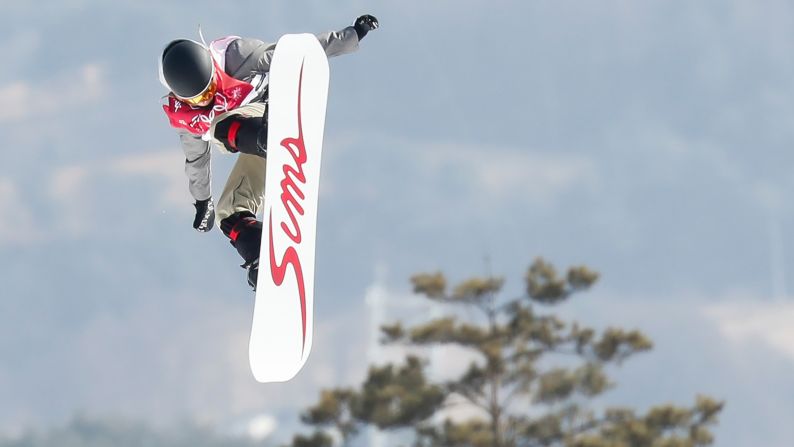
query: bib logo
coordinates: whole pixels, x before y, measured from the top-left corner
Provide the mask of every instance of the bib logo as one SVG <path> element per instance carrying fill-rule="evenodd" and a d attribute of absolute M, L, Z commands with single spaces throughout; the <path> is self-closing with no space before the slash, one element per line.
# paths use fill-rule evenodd
<path fill-rule="evenodd" d="M 305 212 L 302 203 L 305 196 L 300 186 L 307 184 L 303 166 L 307 160 L 307 155 L 303 136 L 301 106 L 301 92 L 303 77 L 303 65 L 301 65 L 298 92 L 297 114 L 298 136 L 294 138 L 286 138 L 281 141 L 280 146 L 288 151 L 292 158 L 294 166 L 285 163 L 282 167 L 283 177 L 280 183 L 281 189 L 281 204 L 289 218 L 289 222 L 281 221 L 280 226 L 282 231 L 292 243 L 284 252 L 279 263 L 276 258 L 274 245 L 273 224 L 273 206 L 270 207 L 269 220 L 269 254 L 272 279 L 277 286 L 281 286 L 285 279 L 288 265 L 292 265 L 299 294 L 302 321 L 303 343 L 305 348 L 306 334 L 306 303 L 305 284 L 300 256 L 296 248 L 301 244 L 302 238 L 298 215 L 302 216 Z"/>

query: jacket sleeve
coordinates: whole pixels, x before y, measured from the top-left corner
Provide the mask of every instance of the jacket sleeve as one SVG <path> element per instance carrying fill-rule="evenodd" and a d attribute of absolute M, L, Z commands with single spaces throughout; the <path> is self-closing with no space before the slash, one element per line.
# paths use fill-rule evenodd
<path fill-rule="evenodd" d="M 180 131 L 179 134 L 181 144 L 186 157 L 185 164 L 185 172 L 188 178 L 188 182 L 189 190 L 194 199 L 198 201 L 210 198 L 211 194 L 211 153 L 209 143 L 196 136 L 184 131 Z"/>
<path fill-rule="evenodd" d="M 258 73 L 268 73 L 276 43 L 266 43 L 258 39 L 246 38 L 240 38 L 231 43 L 227 49 L 225 67 L 226 71 L 237 79 L 246 80 Z M 325 51 L 327 56 L 331 57 L 350 53 L 356 51 L 359 45 L 358 37 L 353 26 L 349 26 L 341 30 L 328 32 L 317 35 L 318 40 Z"/>
<path fill-rule="evenodd" d="M 331 57 L 351 53 L 358 49 L 359 41 L 357 34 L 353 26 L 349 26 L 339 31 L 334 31 L 321 34 L 316 36 L 318 39 L 325 51 L 327 56 Z"/>

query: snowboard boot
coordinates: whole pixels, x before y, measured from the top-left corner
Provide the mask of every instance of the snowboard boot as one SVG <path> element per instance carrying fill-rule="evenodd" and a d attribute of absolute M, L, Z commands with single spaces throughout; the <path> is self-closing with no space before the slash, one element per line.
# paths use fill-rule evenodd
<path fill-rule="evenodd" d="M 256 220 L 255 215 L 246 211 L 235 213 L 221 221 L 220 225 L 223 232 L 230 240 L 231 245 L 235 247 L 245 262 L 240 266 L 248 270 L 248 282 L 256 291 L 256 282 L 258 274 L 259 257 L 263 225 L 261 221 Z"/>
<path fill-rule="evenodd" d="M 233 115 L 226 118 L 217 124 L 215 128 L 215 137 L 224 144 L 227 150 L 233 153 L 239 152 L 266 158 L 267 151 L 266 150 L 268 130 L 266 118 L 262 117 L 242 117 L 238 115 Z"/>

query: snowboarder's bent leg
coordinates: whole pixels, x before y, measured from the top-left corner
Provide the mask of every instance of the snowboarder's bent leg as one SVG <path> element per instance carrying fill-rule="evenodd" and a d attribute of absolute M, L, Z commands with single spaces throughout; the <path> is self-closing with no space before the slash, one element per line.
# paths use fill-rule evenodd
<path fill-rule="evenodd" d="M 216 216 L 220 221 L 236 213 L 246 211 L 256 216 L 263 207 L 266 166 L 266 159 L 257 156 L 246 154 L 239 154 L 226 182 L 225 186 L 216 205 Z"/>
<path fill-rule="evenodd" d="M 258 156 L 246 154 L 239 154 L 216 206 L 216 213 L 220 221 L 221 229 L 244 260 L 243 267 L 248 269 L 248 283 L 255 288 L 258 271 L 258 260 L 260 248 L 262 229 L 262 222 L 256 220 L 256 216 L 263 206 L 266 166 L 266 160 Z"/>
<path fill-rule="evenodd" d="M 262 231 L 262 222 L 256 220 L 256 216 L 263 207 L 266 166 L 266 159 L 260 156 L 240 153 L 230 173 L 216 206 L 216 214 L 220 222 L 221 229 L 244 260 L 243 267 L 248 269 L 248 282 L 255 290 L 258 271 L 258 261 Z"/>
<path fill-rule="evenodd" d="M 216 214 L 222 230 L 244 260 L 243 267 L 248 269 L 248 282 L 255 290 L 258 273 L 258 266 L 262 232 L 262 222 L 255 219 L 263 206 L 266 169 L 266 148 L 267 138 L 266 105 L 261 103 L 253 103 L 238 108 L 217 117 L 210 130 L 214 143 L 232 153 L 239 152 L 238 157 L 230 173 L 223 191 L 216 206 Z"/>

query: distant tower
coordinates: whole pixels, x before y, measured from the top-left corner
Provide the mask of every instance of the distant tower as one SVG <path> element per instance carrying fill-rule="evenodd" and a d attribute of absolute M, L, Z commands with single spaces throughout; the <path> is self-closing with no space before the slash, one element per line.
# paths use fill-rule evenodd
<path fill-rule="evenodd" d="M 365 302 L 368 309 L 369 317 L 367 357 L 368 365 L 373 364 L 383 363 L 385 359 L 383 354 L 383 349 L 380 343 L 380 326 L 385 323 L 385 311 L 387 299 L 387 291 L 385 287 L 387 274 L 387 267 L 383 263 L 378 263 L 375 267 L 373 284 L 367 288 L 365 296 Z M 385 447 L 387 442 L 387 435 L 383 433 L 374 427 L 370 427 L 367 434 L 368 438 L 367 445 L 374 447 Z"/>
<path fill-rule="evenodd" d="M 386 287 L 388 270 L 387 265 L 378 262 L 375 267 L 373 284 L 366 289 L 365 300 L 369 313 L 367 359 L 369 364 L 382 364 L 394 359 L 393 356 L 389 356 L 386 348 L 380 343 L 381 335 L 380 326 L 392 323 L 396 320 L 404 320 L 421 315 L 429 315 L 433 318 L 439 317 L 439 307 L 428 300 L 411 295 L 394 297 Z M 366 445 L 373 447 L 384 447 L 392 444 L 388 442 L 391 436 L 372 427 L 368 431 L 368 441 Z M 437 348 L 432 348 L 429 353 L 431 361 L 429 374 L 434 375 L 437 355 Z"/>

